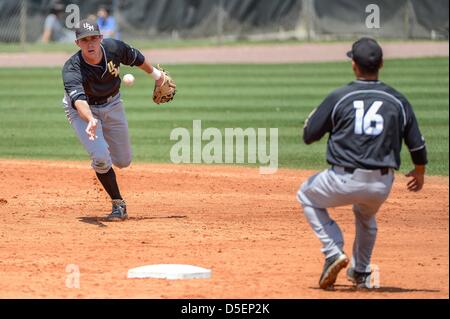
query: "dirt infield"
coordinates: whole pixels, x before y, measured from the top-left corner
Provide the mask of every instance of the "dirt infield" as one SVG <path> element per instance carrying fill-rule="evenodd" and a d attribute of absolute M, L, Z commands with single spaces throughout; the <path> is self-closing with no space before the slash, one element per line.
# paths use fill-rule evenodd
<path fill-rule="evenodd" d="M 202 64 L 235 63 L 299 63 L 333 61 L 347 61 L 346 52 L 351 48 L 350 40 L 348 43 L 326 43 L 267 45 L 251 45 L 193 48 L 160 49 L 144 50 L 144 54 L 151 59 L 152 63 L 173 64 Z M 392 42 L 382 43 L 385 57 L 388 59 L 403 58 L 436 57 L 449 57 L 448 42 L 417 42 Z M 0 67 L 61 67 L 72 54 L 52 52 L 54 53 L 0 53 Z M 73 53 L 78 48 L 74 45 Z"/>
<path fill-rule="evenodd" d="M 427 177 L 425 190 L 417 195 L 405 191 L 405 178 L 398 175 L 390 198 L 379 213 L 379 235 L 373 258 L 379 269 L 381 288 L 374 292 L 354 292 L 342 273 L 334 292 L 322 291 L 316 288 L 323 263 L 319 243 L 308 226 L 295 197 L 298 186 L 313 172 L 296 170 L 280 170 L 276 175 L 260 176 L 257 169 L 219 166 L 189 166 L 138 164 L 117 173 L 122 190 L 129 204 L 130 220 L 122 223 L 106 223 L 102 218 L 109 209 L 107 198 L 97 182 L 88 162 L 64 162 L 0 160 L 1 193 L 0 198 L 1 237 L 0 244 L 0 298 L 73 298 L 296 298 L 448 298 L 449 276 L 448 177 Z M 212 269 L 212 279 L 179 281 L 126 279 L 128 268 L 157 263 L 181 263 L 192 264 Z M 348 207 L 332 210 L 333 217 L 341 224 L 346 240 L 346 250 L 350 253 L 354 234 L 353 217 Z M 66 266 L 76 264 L 80 271 L 80 288 L 66 288 Z"/>

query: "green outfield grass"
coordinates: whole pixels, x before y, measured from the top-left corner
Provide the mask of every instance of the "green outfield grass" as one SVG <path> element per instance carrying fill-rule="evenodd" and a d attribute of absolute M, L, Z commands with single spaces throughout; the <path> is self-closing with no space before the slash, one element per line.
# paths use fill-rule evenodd
<path fill-rule="evenodd" d="M 326 139 L 310 146 L 304 145 L 301 141 L 300 131 L 307 116 L 331 90 L 352 80 L 353 76 L 348 62 L 336 63 L 270 65 L 178 65 L 167 66 L 177 81 L 179 90 L 175 101 L 167 106 L 156 106 L 151 102 L 152 81 L 139 70 L 122 67 L 121 74 L 132 72 L 136 77 L 136 84 L 131 88 L 123 87 L 122 96 L 126 106 L 129 121 L 135 161 L 170 162 L 169 152 L 174 142 L 169 139 L 171 129 L 178 127 L 192 128 L 192 120 L 202 120 L 203 127 L 231 128 L 279 128 L 279 163 L 282 168 L 318 169 L 326 167 L 325 159 Z M 59 68 L 38 68 L 26 69 L 0 68 L 0 101 L 1 123 L 0 158 L 41 158 L 75 160 L 88 158 L 75 136 L 65 117 L 61 102 L 63 88 Z M 404 93 L 413 105 L 427 143 L 429 152 L 429 174 L 448 175 L 449 135 L 449 86 L 448 58 L 397 60 L 387 61 L 381 78 Z M 404 147 L 402 172 L 408 171 L 412 166 L 406 147 Z"/>

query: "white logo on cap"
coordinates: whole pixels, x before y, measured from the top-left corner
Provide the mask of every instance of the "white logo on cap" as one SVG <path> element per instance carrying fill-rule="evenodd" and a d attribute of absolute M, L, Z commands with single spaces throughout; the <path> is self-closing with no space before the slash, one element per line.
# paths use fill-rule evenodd
<path fill-rule="evenodd" d="M 93 31 L 94 31 L 94 26 L 86 22 L 86 23 L 83 24 L 83 26 L 86 30 Z"/>

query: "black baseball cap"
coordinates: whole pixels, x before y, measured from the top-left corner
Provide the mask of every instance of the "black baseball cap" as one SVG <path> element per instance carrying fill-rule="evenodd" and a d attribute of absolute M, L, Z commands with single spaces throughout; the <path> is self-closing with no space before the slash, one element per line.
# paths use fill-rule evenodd
<path fill-rule="evenodd" d="M 379 69 L 382 63 L 383 59 L 383 52 L 381 47 L 376 40 L 367 37 L 363 37 L 354 43 L 351 51 L 347 52 L 347 56 L 355 61 L 360 66 L 372 71 L 375 71 Z"/>
<path fill-rule="evenodd" d="M 85 37 L 92 36 L 97 36 L 101 35 L 98 24 L 94 21 L 86 19 L 80 21 L 79 26 L 79 27 L 75 29 L 76 39 L 78 40 Z"/>

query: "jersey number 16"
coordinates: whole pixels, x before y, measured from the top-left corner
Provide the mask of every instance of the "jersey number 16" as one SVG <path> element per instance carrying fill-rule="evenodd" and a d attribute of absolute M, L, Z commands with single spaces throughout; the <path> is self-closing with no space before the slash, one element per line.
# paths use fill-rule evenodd
<path fill-rule="evenodd" d="M 383 103 L 382 101 L 377 101 L 372 104 L 368 110 L 366 114 L 364 114 L 364 101 L 354 101 L 354 108 L 356 109 L 355 116 L 355 134 L 360 135 L 366 134 L 367 135 L 376 136 L 381 134 L 383 130 L 384 126 L 384 121 L 383 117 L 379 114 L 377 114 Z"/>

